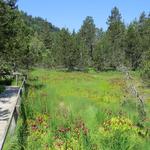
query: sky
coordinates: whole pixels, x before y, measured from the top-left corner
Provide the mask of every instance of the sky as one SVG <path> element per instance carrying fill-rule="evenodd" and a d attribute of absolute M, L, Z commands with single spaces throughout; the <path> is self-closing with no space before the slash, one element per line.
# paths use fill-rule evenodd
<path fill-rule="evenodd" d="M 145 11 L 146 13 L 150 13 L 150 0 L 18 0 L 18 3 L 19 9 L 24 11 L 33 16 L 39 16 L 45 19 L 46 19 L 54 25 L 61 28 L 64 27 L 68 28 L 71 32 L 74 28 L 77 32 L 78 31 L 83 23 L 83 21 L 86 17 L 87 16 L 92 16 L 96 25 L 98 28 L 102 28 L 105 30 L 107 29 L 107 25 L 106 23 L 107 19 L 111 12 L 111 9 L 115 6 L 119 7 L 120 12 L 125 23 L 128 24 L 136 18 L 138 18 L 141 13 L 141 12 Z"/>

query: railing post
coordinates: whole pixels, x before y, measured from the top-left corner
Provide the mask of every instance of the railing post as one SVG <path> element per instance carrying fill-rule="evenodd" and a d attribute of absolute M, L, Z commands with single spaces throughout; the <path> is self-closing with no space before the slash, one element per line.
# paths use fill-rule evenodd
<path fill-rule="evenodd" d="M 16 84 L 18 87 L 18 75 L 16 73 Z"/>
<path fill-rule="evenodd" d="M 17 119 L 16 113 L 14 113 L 11 123 L 9 131 L 10 135 L 13 135 L 14 134 L 17 122 L 16 117 Z"/>

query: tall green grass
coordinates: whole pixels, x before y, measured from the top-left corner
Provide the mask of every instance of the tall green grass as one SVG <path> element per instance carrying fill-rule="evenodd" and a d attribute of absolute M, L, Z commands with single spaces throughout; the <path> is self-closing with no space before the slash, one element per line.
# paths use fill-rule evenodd
<path fill-rule="evenodd" d="M 50 149 L 54 150 L 61 149 L 70 150 L 68 149 L 79 150 L 110 149 L 110 147 L 103 147 L 103 142 L 101 132 L 98 131 L 101 127 L 102 129 L 105 122 L 113 118 L 120 117 L 127 118 L 133 122 L 133 126 L 136 126 L 138 123 L 138 115 L 136 105 L 136 100 L 127 91 L 125 83 L 123 79 L 123 75 L 118 72 L 108 72 L 98 73 L 92 72 L 88 73 L 76 72 L 69 72 L 51 71 L 40 69 L 38 69 L 31 72 L 28 82 L 28 86 L 26 94 L 26 98 L 24 102 L 25 107 L 25 111 L 27 118 L 27 136 L 25 148 L 27 150 L 37 149 L 41 150 Z M 141 146 L 142 147 L 138 146 L 139 149 L 145 147 L 146 150 L 149 145 L 147 140 L 148 138 L 144 129 L 139 129 L 140 133 L 143 132 L 143 140 L 137 133 L 136 135 L 142 142 Z M 124 142 L 127 142 L 126 146 L 131 148 L 133 146 L 127 144 L 132 142 L 128 140 L 132 137 L 123 139 L 128 139 Z M 115 138 L 121 139 L 121 137 L 116 136 L 116 129 L 115 132 L 110 134 Z M 116 144 L 122 144 L 121 140 Z M 111 129 L 110 132 L 115 130 Z M 107 136 L 106 139 L 110 139 Z M 134 144 L 137 145 L 136 141 Z M 116 141 L 114 139 L 112 142 Z"/>

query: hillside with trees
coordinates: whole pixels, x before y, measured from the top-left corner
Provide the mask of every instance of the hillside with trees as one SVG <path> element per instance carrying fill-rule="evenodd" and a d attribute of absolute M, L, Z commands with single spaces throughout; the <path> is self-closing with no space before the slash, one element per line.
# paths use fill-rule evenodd
<path fill-rule="evenodd" d="M 1 23 L 0 28 L 0 46 L 1 74 L 5 74 L 5 72 L 9 72 L 16 68 L 17 70 L 24 69 L 29 69 L 33 67 L 38 66 L 48 68 L 68 68 L 69 70 L 73 70 L 76 68 L 83 70 L 91 67 L 99 71 L 110 70 L 116 70 L 119 66 L 123 65 L 127 67 L 132 70 L 141 70 L 144 79 L 150 79 L 149 65 L 150 66 L 149 58 L 150 46 L 150 14 L 145 14 L 145 12 L 142 12 L 138 19 L 134 20 L 128 26 L 124 23 L 120 12 L 116 6 L 112 9 L 107 21 L 108 29 L 105 31 L 96 27 L 93 18 L 89 16 L 86 17 L 79 31 L 75 32 L 76 31 L 70 32 L 67 28 L 60 29 L 56 27 L 47 21 L 39 17 L 33 17 L 21 11 L 19 11 L 16 5 L 16 1 L 12 0 L 5 1 L 1 0 L 0 3 L 0 8 L 1 13 L 0 20 Z"/>
<path fill-rule="evenodd" d="M 7 130 L 4 135 L 0 128 L 0 136 L 5 137 L 0 142 L 0 149 L 7 150 L 149 150 L 150 144 L 150 61 L 150 13 L 141 12 L 140 16 L 132 21 L 128 25 L 124 22 L 119 8 L 115 7 L 110 10 L 110 14 L 106 20 L 107 26 L 106 30 L 97 27 L 92 16 L 85 17 L 79 30 L 77 31 L 71 31 L 67 28 L 59 28 L 47 20 L 40 17 L 34 17 L 19 9 L 17 5 L 17 0 L 0 0 L 0 105 L 0 127 L 6 122 Z M 3 109 L 8 103 L 13 110 Z M 13 97 L 13 104 L 12 108 L 9 100 Z M 11 129 L 12 121 L 16 124 Z M 6 89 L 12 89 L 11 93 Z M 14 91 L 19 93 L 15 96 Z M 13 118 L 14 114 L 18 117 Z"/>

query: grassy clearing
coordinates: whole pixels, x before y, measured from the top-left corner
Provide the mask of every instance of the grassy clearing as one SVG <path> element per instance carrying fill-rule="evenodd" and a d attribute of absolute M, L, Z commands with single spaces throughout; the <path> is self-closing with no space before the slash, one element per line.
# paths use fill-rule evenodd
<path fill-rule="evenodd" d="M 148 117 L 143 123 L 143 128 L 138 127 L 139 119 L 137 111 L 135 98 L 128 93 L 125 82 L 121 73 L 117 72 L 90 73 L 72 72 L 73 73 L 42 70 L 35 70 L 30 75 L 28 83 L 27 97 L 24 102 L 25 108 L 27 127 L 26 133 L 27 137 L 24 145 L 26 150 L 59 150 L 57 149 L 66 150 L 99 150 L 103 149 L 110 150 L 139 149 L 147 150 L 149 146 L 149 134 L 147 128 L 149 128 Z"/>

